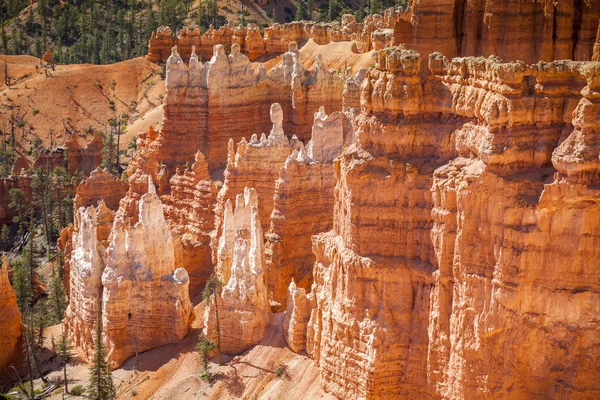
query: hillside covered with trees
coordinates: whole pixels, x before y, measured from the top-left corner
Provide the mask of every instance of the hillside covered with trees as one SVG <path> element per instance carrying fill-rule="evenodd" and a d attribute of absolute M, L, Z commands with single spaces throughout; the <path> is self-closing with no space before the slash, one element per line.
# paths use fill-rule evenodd
<path fill-rule="evenodd" d="M 174 33 L 184 26 L 199 25 L 204 32 L 212 24 L 216 29 L 229 21 L 240 24 L 257 23 L 263 28 L 274 22 L 289 22 L 295 20 L 313 20 L 324 22 L 338 20 L 345 13 L 354 14 L 360 22 L 366 15 L 378 13 L 389 7 L 400 6 L 406 7 L 407 0 L 337 0 L 325 1 L 303 0 L 270 0 L 268 4 L 261 7 L 249 0 L 108 0 L 104 1 L 84 0 L 40 0 L 30 6 L 30 0 L 8 0 L 0 3 L 0 22 L 1 28 L 0 53 L 12 55 L 30 54 L 40 58 L 50 49 L 55 62 L 65 64 L 78 63 L 109 64 L 145 55 L 149 38 L 158 26 L 170 26 Z"/>

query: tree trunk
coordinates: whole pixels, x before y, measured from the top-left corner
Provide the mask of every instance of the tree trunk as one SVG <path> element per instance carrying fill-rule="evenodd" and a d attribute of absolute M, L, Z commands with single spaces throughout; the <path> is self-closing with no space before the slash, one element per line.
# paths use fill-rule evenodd
<path fill-rule="evenodd" d="M 217 337 L 217 345 L 219 361 L 219 365 L 222 365 L 222 357 L 220 341 L 220 326 L 219 322 L 218 305 L 217 297 L 218 295 L 218 291 L 219 290 L 215 291 L 215 311 L 216 317 Z"/>
<path fill-rule="evenodd" d="M 63 367 L 64 379 L 65 389 L 64 393 L 68 394 L 69 392 L 68 387 L 67 370 L 67 362 L 65 361 L 63 361 Z"/>

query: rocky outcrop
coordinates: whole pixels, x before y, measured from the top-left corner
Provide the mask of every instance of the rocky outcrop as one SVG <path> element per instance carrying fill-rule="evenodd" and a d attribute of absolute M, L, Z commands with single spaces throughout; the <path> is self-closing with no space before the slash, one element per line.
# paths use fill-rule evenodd
<path fill-rule="evenodd" d="M 213 209 L 216 197 L 216 188 L 209 175 L 207 162 L 203 154 L 198 152 L 195 157 L 195 161 L 191 168 L 184 171 L 177 170 L 175 175 L 170 179 L 170 194 L 161 197 L 165 218 L 171 222 L 171 231 L 181 238 L 182 245 L 181 254 L 176 251 L 175 258 L 178 264 L 189 273 L 191 285 L 195 287 L 202 287 L 214 268 L 212 262 L 210 247 L 211 234 L 215 226 L 215 219 Z"/>
<path fill-rule="evenodd" d="M 407 12 L 397 13 L 397 21 L 394 27 L 394 45 L 404 44 L 409 48 L 417 50 L 421 54 L 428 54 L 437 51 L 448 57 L 465 56 L 486 56 L 495 55 L 506 61 L 522 60 L 529 63 L 534 63 L 540 60 L 548 61 L 566 59 L 585 61 L 591 60 L 600 17 L 600 3 L 584 1 L 568 0 L 555 2 L 516 0 L 501 2 L 490 0 L 476 2 L 460 0 L 413 0 Z"/>
<path fill-rule="evenodd" d="M 167 61 L 166 97 L 164 127 L 160 134 L 150 131 L 138 140 L 138 154 L 127 170 L 130 175 L 145 162 L 143 169 L 158 181 L 158 172 L 164 163 L 167 177 L 171 176 L 175 169 L 192 160 L 196 151 L 200 150 L 207 158 L 211 173 L 222 170 L 226 165 L 229 139 L 236 142 L 255 133 L 266 132 L 271 128 L 269 121 L 269 108 L 272 103 L 280 103 L 285 118 L 283 127 L 291 135 L 296 135 L 301 139 L 308 139 L 313 115 L 322 104 L 328 112 L 341 109 L 341 97 L 344 86 L 344 77 L 328 72 L 319 61 L 313 71 L 306 71 L 299 62 L 296 43 L 290 45 L 290 51 L 284 54 L 282 64 L 267 72 L 260 63 L 257 69 L 241 51 L 240 44 L 234 43 L 231 48 L 231 54 L 226 55 L 223 45 L 216 45 L 212 59 L 203 65 L 193 53 L 188 67 L 184 64 L 176 48 Z"/>
<path fill-rule="evenodd" d="M 241 353 L 262 339 L 268 326 L 270 309 L 264 277 L 264 256 L 263 243 L 264 239 L 258 215 L 258 198 L 255 190 L 246 188 L 243 195 L 238 195 L 234 212 L 230 201 L 226 202 L 224 225 L 219 241 L 219 256 L 217 273 L 225 285 L 216 296 L 216 305 L 212 300 L 206 309 L 204 326 L 207 327 L 207 336 L 216 337 L 216 320 L 218 315 L 221 351 L 225 353 L 234 354 Z"/>
<path fill-rule="evenodd" d="M 377 54 L 377 68 L 367 72 L 361 88 L 361 112 L 355 119 L 357 147 L 347 149 L 337 163 L 333 230 L 313 237 L 315 260 L 311 293 L 315 300 L 307 331 L 307 353 L 320 364 L 323 388 L 339 397 L 368 398 L 456 398 L 489 397 L 510 392 L 519 397 L 577 396 L 598 391 L 591 374 L 599 327 L 593 317 L 600 301 L 595 298 L 597 275 L 592 244 L 596 239 L 597 190 L 592 189 L 598 180 L 596 126 L 597 64 L 560 61 L 530 65 L 521 62 L 504 64 L 493 58 L 446 59 L 438 53 L 429 56 L 429 72 L 423 73 L 419 55 L 407 50 L 387 49 Z"/>
<path fill-rule="evenodd" d="M 461 156 L 435 171 L 432 191 L 434 201 L 432 238 L 439 264 L 431 300 L 429 368 L 437 392 L 444 397 L 459 398 L 510 392 L 519 397 L 596 397 L 600 390 L 591 376 L 598 373 L 598 321 L 594 316 L 599 310 L 597 254 L 598 230 L 599 193 L 591 188 L 598 183 L 598 130 L 594 121 L 598 119 L 597 80 L 600 65 L 565 62 L 533 66 L 533 73 L 538 80 L 533 93 L 535 99 L 556 112 L 535 114 L 529 128 L 530 136 L 518 135 L 519 120 L 494 129 L 495 118 L 488 119 L 487 138 L 499 137 L 501 130 L 509 129 L 513 141 L 510 147 L 502 149 L 494 143 L 482 144 L 477 157 L 469 156 L 468 151 L 457 139 L 457 148 Z M 580 72 L 588 83 L 575 110 L 564 90 L 573 88 L 574 79 Z M 515 151 L 525 147 L 540 149 L 543 155 L 532 152 L 519 155 L 520 164 L 512 162 Z M 511 102 L 508 109 L 520 109 L 511 96 L 498 96 L 492 106 L 499 110 L 498 101 Z M 551 93 L 542 82 L 550 76 L 555 80 Z M 562 131 L 559 119 L 564 115 L 570 119 Z M 502 112 L 494 116 L 503 121 L 510 113 Z M 557 140 L 567 129 L 572 130 L 565 139 Z M 545 139 L 553 129 L 554 140 Z M 526 143 L 533 136 L 538 143 Z M 483 370 L 487 379 L 480 380 Z"/>
<path fill-rule="evenodd" d="M 250 23 L 246 27 L 234 25 L 230 23 L 216 30 L 212 27 L 201 35 L 198 27 L 182 29 L 177 37 L 169 27 L 159 27 L 157 31 L 152 34 L 148 46 L 148 59 L 153 62 L 165 61 L 169 56 L 172 46 L 178 46 L 183 57 L 187 59 L 191 56 L 193 46 L 203 60 L 207 60 L 215 55 L 214 46 L 221 45 L 227 48 L 232 48 L 233 44 L 238 44 L 241 50 L 252 62 L 264 56 L 273 56 L 282 54 L 288 51 L 289 44 L 293 42 L 302 43 L 312 38 L 317 44 L 323 45 L 332 42 L 355 40 L 362 52 L 367 52 L 373 48 L 371 45 L 373 33 L 384 29 L 390 32 L 388 41 L 380 46 L 385 47 L 392 44 L 393 38 L 392 29 L 397 18 L 397 11 L 390 9 L 382 15 L 368 15 L 362 23 L 357 23 L 353 15 L 347 14 L 342 17 L 341 22 L 321 23 L 302 21 L 280 24 L 276 23 L 264 29 L 264 37 L 258 25 Z"/>
<path fill-rule="evenodd" d="M 287 296 L 287 306 L 283 326 L 284 335 L 287 345 L 295 352 L 299 352 L 306 349 L 306 336 L 307 326 L 311 313 L 313 296 L 307 296 L 305 289 L 297 287 L 293 280 L 289 286 Z"/>
<path fill-rule="evenodd" d="M 9 280 L 8 272 L 9 266 L 6 259 L 6 255 L 2 254 L 2 264 L 0 267 L 0 308 L 2 311 L 2 329 L 0 329 L 0 370 L 3 371 L 10 363 L 19 359 L 20 342 L 22 334 L 21 325 L 21 314 L 18 307 L 15 293 Z"/>
<path fill-rule="evenodd" d="M 111 366 L 116 367 L 132 355 L 169 343 L 177 342 L 187 335 L 193 314 L 189 296 L 189 277 L 186 269 L 177 267 L 175 256 L 176 244 L 163 215 L 162 204 L 150 183 L 149 192 L 140 198 L 138 222 L 133 226 L 126 218 L 117 217 L 113 226 L 110 244 L 106 254 L 106 266 L 102 275 L 104 319 L 103 320 L 109 360 Z"/>
<path fill-rule="evenodd" d="M 119 180 L 105 169 L 98 168 L 91 172 L 89 176 L 78 185 L 74 202 L 74 206 L 77 211 L 81 207 L 88 207 L 97 204 L 99 200 L 103 200 L 105 205 L 111 210 L 116 211 L 119 207 L 119 202 L 125 195 L 128 189 L 127 181 Z"/>
<path fill-rule="evenodd" d="M 315 114 L 311 141 L 307 145 L 293 151 L 279 171 L 273 196 L 273 204 L 269 230 L 266 235 L 265 251 L 269 292 L 272 302 L 278 304 L 276 311 L 285 310 L 288 287 L 292 279 L 299 287 L 309 290 L 312 283 L 312 269 L 314 262 L 311 243 L 311 236 L 332 229 L 335 177 L 333 163 L 334 158 L 341 154 L 343 143 L 350 144 L 352 140 L 350 123 L 343 114 L 337 113 L 327 116 L 322 108 Z"/>
<path fill-rule="evenodd" d="M 104 338 L 108 351 L 108 361 L 113 368 L 117 367 L 130 356 L 164 344 L 179 341 L 186 335 L 193 316 L 188 290 L 189 278 L 185 269 L 175 267 L 175 248 L 179 245 L 171 234 L 163 215 L 162 205 L 152 183 L 148 182 L 148 192 L 139 199 L 139 214 L 135 223 L 122 214 L 116 215 L 100 202 L 97 209 L 92 206 L 79 208 L 73 238 L 73 250 L 71 254 L 71 279 L 70 302 L 66 314 L 65 325 L 70 332 L 77 346 L 81 347 L 88 357 L 92 354 L 94 328 L 96 323 L 98 305 L 102 306 Z M 107 224 L 111 226 L 108 246 L 102 239 Z"/>
<path fill-rule="evenodd" d="M 253 187 L 261 201 L 258 207 L 258 215 L 263 230 L 268 229 L 270 216 L 273 209 L 273 196 L 275 189 L 275 183 L 279 175 L 279 171 L 292 151 L 294 145 L 298 143 L 297 139 L 289 140 L 282 129 L 283 119 L 283 112 L 279 103 L 271 105 L 270 118 L 273 125 L 267 138 L 263 133 L 260 138 L 255 133 L 248 142 L 244 137 L 237 145 L 237 151 L 233 153 L 233 140 L 230 139 L 227 166 L 224 174 L 225 180 L 217 198 L 216 212 L 217 216 L 217 225 L 220 233 L 225 204 L 227 200 L 233 201 L 238 195 L 243 194 L 246 187 Z"/>
<path fill-rule="evenodd" d="M 85 138 L 73 134 L 65 145 L 67 152 L 68 170 L 69 174 L 73 175 L 78 171 L 87 176 L 101 164 L 102 158 L 103 141 L 99 132 L 95 132 L 92 140 L 88 142 Z"/>
<path fill-rule="evenodd" d="M 76 228 L 73 234 L 73 249 L 71 253 L 70 268 L 70 291 L 69 304 L 66 310 L 64 324 L 74 344 L 83 350 L 86 357 L 91 357 L 93 353 L 94 333 L 98 312 L 99 299 L 102 295 L 102 284 L 101 280 L 106 258 L 106 247 L 98 241 L 98 213 L 94 206 L 89 207 L 77 209 L 75 222 Z"/>

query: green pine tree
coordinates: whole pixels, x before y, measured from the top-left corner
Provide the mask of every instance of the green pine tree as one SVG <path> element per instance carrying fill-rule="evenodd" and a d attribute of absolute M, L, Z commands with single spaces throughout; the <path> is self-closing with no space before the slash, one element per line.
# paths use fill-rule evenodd
<path fill-rule="evenodd" d="M 210 371 L 209 366 L 209 360 L 210 354 L 217 346 L 201 332 L 198 337 L 198 340 L 196 345 L 196 349 L 199 353 L 201 357 L 203 369 L 202 379 L 206 381 L 210 381 L 213 379 L 213 375 Z"/>
<path fill-rule="evenodd" d="M 59 323 L 64 317 L 64 313 L 67 307 L 67 299 L 65 294 L 65 290 L 62 282 L 62 278 L 60 275 L 58 270 L 54 267 L 50 283 L 50 294 L 49 299 L 51 303 L 53 322 Z"/>
<path fill-rule="evenodd" d="M 97 307 L 96 335 L 95 342 L 95 353 L 90 370 L 90 382 L 88 388 L 88 397 L 93 400 L 108 400 L 113 398 L 115 394 L 115 390 L 111 373 L 106 360 L 106 352 L 103 341 L 102 312 L 101 297 L 99 295 Z"/>
<path fill-rule="evenodd" d="M 220 291 L 224 284 L 219 278 L 218 276 L 213 273 L 206 282 L 205 287 L 203 293 L 203 300 L 207 302 L 214 301 L 216 319 L 217 341 L 216 346 L 218 350 L 219 354 L 219 364 L 223 363 L 221 357 L 220 334 L 220 323 L 219 318 L 217 296 L 219 295 Z"/>
<path fill-rule="evenodd" d="M 68 384 L 67 366 L 71 361 L 74 355 L 73 351 L 73 347 L 71 343 L 68 338 L 66 331 L 63 329 L 60 340 L 58 348 L 58 354 L 62 359 L 64 380 L 65 390 L 66 395 L 69 393 Z"/>

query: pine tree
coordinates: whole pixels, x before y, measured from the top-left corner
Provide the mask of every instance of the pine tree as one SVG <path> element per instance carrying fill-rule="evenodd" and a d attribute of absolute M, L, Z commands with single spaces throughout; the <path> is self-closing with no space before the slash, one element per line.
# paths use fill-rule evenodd
<path fill-rule="evenodd" d="M 11 200 L 9 206 L 16 214 L 12 221 L 18 224 L 18 233 L 21 237 L 24 235 L 25 231 L 26 218 L 29 213 L 31 208 L 29 202 L 27 198 L 21 189 L 17 188 L 14 188 L 9 191 L 9 195 Z"/>
<path fill-rule="evenodd" d="M 106 353 L 102 336 L 103 329 L 102 324 L 102 306 L 100 300 L 101 296 L 98 297 L 95 346 L 95 353 L 90 370 L 90 382 L 88 388 L 88 397 L 93 400 L 108 400 L 113 398 L 115 393 L 115 389 L 113 384 L 111 372 L 110 372 L 106 358 Z"/>
<path fill-rule="evenodd" d="M 304 0 L 299 0 L 297 4 L 298 4 L 297 10 L 296 11 L 295 20 L 298 21 L 304 21 L 309 20 L 307 10 L 306 4 Z"/>
<path fill-rule="evenodd" d="M 56 268 L 54 267 L 50 283 L 50 298 L 52 311 L 52 315 L 55 322 L 59 323 L 64 317 L 64 313 L 66 309 L 67 305 L 67 301 L 64 287 L 62 282 L 62 278 Z"/>
<path fill-rule="evenodd" d="M 29 274 L 27 268 L 21 260 L 13 261 L 13 270 L 12 285 L 16 294 L 17 304 L 22 315 L 23 315 L 31 303 L 33 296 L 32 289 L 32 285 L 29 279 Z"/>
<path fill-rule="evenodd" d="M 199 353 L 201 357 L 202 361 L 203 370 L 202 379 L 206 381 L 211 381 L 213 377 L 209 369 L 209 358 L 211 351 L 215 349 L 216 345 L 201 332 L 198 337 L 198 340 L 196 345 L 196 349 Z"/>
<path fill-rule="evenodd" d="M 51 176 L 46 168 L 38 168 L 34 170 L 33 180 L 32 180 L 33 202 L 42 212 L 44 231 L 47 247 L 47 251 L 49 252 L 53 243 L 55 238 L 52 234 L 52 226 L 51 222 L 52 210 L 52 198 L 51 194 L 52 186 Z"/>
<path fill-rule="evenodd" d="M 207 302 L 214 301 L 216 319 L 217 341 L 216 345 L 219 353 L 219 364 L 223 363 L 221 357 L 220 336 L 220 328 L 217 297 L 219 295 L 220 291 L 224 284 L 213 272 L 206 283 L 203 293 L 203 299 Z"/>
<path fill-rule="evenodd" d="M 67 336 L 67 332 L 63 329 L 58 348 L 58 355 L 62 358 L 63 370 L 65 389 L 65 393 L 69 394 L 68 383 L 67 366 L 71 361 L 73 357 L 73 347 Z"/>
<path fill-rule="evenodd" d="M 3 224 L 0 233 L 0 244 L 1 244 L 3 248 L 7 249 L 11 243 L 10 232 L 10 230 L 6 224 Z"/>

